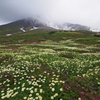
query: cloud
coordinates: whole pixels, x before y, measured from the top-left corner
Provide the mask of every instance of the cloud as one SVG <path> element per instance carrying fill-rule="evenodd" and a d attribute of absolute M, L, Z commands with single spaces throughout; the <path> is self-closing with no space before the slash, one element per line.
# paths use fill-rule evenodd
<path fill-rule="evenodd" d="M 58 23 L 67 22 L 76 23 L 89 26 L 92 27 L 100 29 L 100 25 L 99 20 L 100 22 L 100 16 L 99 11 L 100 13 L 100 8 L 99 3 L 100 5 L 100 0 L 1 0 L 0 3 L 0 22 L 9 22 L 20 19 L 28 17 L 40 16 L 46 19 L 47 20 L 52 21 Z"/>

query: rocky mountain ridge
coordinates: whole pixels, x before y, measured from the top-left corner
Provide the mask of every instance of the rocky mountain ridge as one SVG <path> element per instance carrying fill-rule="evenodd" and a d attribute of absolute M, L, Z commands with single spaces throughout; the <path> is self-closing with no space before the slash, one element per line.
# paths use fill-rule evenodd
<path fill-rule="evenodd" d="M 23 19 L 16 21 L 13 22 L 5 25 L 0 26 L 0 34 L 9 34 L 18 33 L 30 31 L 40 28 L 38 29 L 46 29 L 44 30 L 48 29 L 52 31 L 57 30 L 69 30 L 73 31 L 78 30 L 82 30 L 93 31 L 90 27 L 81 25 L 79 24 L 66 23 L 58 24 L 54 24 L 56 23 L 46 21 L 39 18 L 25 18 L 27 19 Z"/>

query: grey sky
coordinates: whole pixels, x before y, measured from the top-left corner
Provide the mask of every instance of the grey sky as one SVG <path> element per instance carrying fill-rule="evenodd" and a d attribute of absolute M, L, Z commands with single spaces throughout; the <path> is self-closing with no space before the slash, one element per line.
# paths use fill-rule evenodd
<path fill-rule="evenodd" d="M 0 24 L 6 23 L 23 18 L 28 17 L 40 16 L 49 21 L 58 22 L 58 23 L 67 22 L 80 24 L 88 26 L 95 28 L 100 29 L 100 0 L 0 0 Z"/>

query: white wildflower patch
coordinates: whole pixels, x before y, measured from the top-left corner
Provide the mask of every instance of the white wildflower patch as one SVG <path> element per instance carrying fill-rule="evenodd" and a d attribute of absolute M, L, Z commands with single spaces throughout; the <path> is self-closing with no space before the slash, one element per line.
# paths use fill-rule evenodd
<path fill-rule="evenodd" d="M 99 65 L 100 61 L 100 53 L 81 53 L 77 52 L 80 51 L 84 50 L 88 52 L 93 49 L 94 46 L 96 50 L 97 49 L 99 48 L 93 45 L 88 47 L 88 45 L 83 45 L 83 46 L 87 48 L 76 47 L 81 45 L 82 44 L 76 43 L 70 39 L 66 40 L 64 40 L 59 42 L 47 41 L 45 41 L 40 44 L 30 44 L 32 45 L 24 44 L 16 44 L 16 46 L 21 46 L 19 47 L 20 51 L 16 50 L 9 49 L 0 49 L 1 54 L 0 55 L 0 79 L 1 97 L 0 99 L 10 99 L 14 100 L 15 98 L 17 99 L 32 100 L 46 100 L 44 99 L 50 100 L 48 99 L 54 100 L 52 99 L 61 100 L 69 98 L 65 96 L 67 90 L 67 94 L 73 93 L 71 95 L 75 94 L 70 90 L 73 88 L 82 90 L 80 94 L 84 94 L 84 91 L 89 91 L 86 89 L 90 86 L 95 85 L 96 88 L 94 91 L 99 89 L 100 85 L 100 76 L 99 78 L 100 69 Z M 94 80 L 95 84 L 92 84 L 93 81 L 89 80 L 90 79 L 95 78 Z M 89 82 L 90 81 L 90 84 L 85 84 L 85 82 Z M 0 47 L 4 47 L 1 44 Z M 81 87 L 81 84 L 82 80 L 83 82 Z M 44 46 L 44 43 L 48 43 L 46 44 Z M 74 86 L 74 88 L 72 87 L 70 86 Z M 72 99 L 74 98 L 69 97 Z"/>

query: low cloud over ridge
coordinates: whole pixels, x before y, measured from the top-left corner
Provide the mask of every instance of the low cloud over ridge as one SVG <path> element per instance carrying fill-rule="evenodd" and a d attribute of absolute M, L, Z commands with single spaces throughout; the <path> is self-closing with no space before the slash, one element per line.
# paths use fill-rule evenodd
<path fill-rule="evenodd" d="M 49 21 L 56 22 L 56 23 L 60 23 L 67 22 L 80 24 L 88 26 L 95 28 L 100 29 L 100 16 L 99 11 L 100 13 L 100 8 L 99 3 L 100 5 L 100 0 L 68 0 L 1 0 L 0 3 L 0 24 L 2 24 L 17 20 L 28 17 L 40 16 L 45 19 Z"/>

